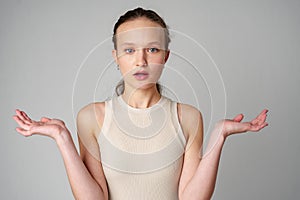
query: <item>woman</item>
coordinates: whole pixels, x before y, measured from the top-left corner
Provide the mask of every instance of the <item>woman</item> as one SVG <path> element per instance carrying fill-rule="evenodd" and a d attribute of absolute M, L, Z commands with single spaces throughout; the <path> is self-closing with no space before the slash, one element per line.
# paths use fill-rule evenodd
<path fill-rule="evenodd" d="M 137 8 L 126 13 L 120 17 L 114 28 L 114 45 L 113 56 L 123 77 L 123 81 L 117 88 L 117 95 L 106 101 L 90 104 L 81 109 L 77 117 L 77 126 L 80 149 L 80 155 L 78 154 L 70 133 L 63 121 L 44 117 L 39 121 L 31 120 L 24 111 L 17 110 L 14 119 L 20 126 L 16 130 L 24 136 L 29 136 L 36 134 L 48 136 L 54 139 L 57 144 L 63 158 L 69 180 L 75 199 L 199 199 L 210 199 L 214 191 L 219 161 L 223 145 L 227 137 L 232 134 L 250 131 L 258 131 L 267 126 L 266 119 L 267 110 L 263 110 L 255 119 L 249 122 L 241 122 L 244 116 L 240 114 L 231 120 L 222 120 L 216 124 L 212 132 L 207 148 L 211 151 L 202 158 L 202 142 L 203 138 L 202 117 L 200 111 L 189 105 L 175 102 L 161 95 L 158 81 L 169 55 L 168 45 L 170 41 L 167 26 L 160 16 L 153 11 Z"/>

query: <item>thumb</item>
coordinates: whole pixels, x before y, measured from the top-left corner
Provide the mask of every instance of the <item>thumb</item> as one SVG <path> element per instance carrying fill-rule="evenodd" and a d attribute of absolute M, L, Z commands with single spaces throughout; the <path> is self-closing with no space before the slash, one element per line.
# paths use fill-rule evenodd
<path fill-rule="evenodd" d="M 236 122 L 241 122 L 244 117 L 244 115 L 242 114 L 238 114 L 238 115 L 234 117 L 233 121 Z"/>
<path fill-rule="evenodd" d="M 45 122 L 43 123 L 48 122 L 50 121 L 50 119 L 46 117 L 42 117 L 41 120 L 40 118 L 41 122 Z"/>

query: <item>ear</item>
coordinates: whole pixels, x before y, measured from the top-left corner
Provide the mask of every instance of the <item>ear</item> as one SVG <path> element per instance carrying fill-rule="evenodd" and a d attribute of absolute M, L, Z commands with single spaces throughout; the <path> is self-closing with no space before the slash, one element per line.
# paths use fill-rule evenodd
<path fill-rule="evenodd" d="M 170 50 L 169 49 L 164 52 L 166 52 L 165 55 L 165 61 L 164 59 L 165 63 L 166 63 L 168 59 L 170 54 Z"/>
<path fill-rule="evenodd" d="M 118 63 L 117 50 L 115 49 L 112 50 L 112 55 L 117 65 L 120 65 Z"/>

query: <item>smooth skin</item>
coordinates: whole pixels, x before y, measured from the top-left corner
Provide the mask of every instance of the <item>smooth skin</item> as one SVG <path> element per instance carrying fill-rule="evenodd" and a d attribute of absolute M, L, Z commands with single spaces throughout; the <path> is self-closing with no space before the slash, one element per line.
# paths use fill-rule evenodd
<path fill-rule="evenodd" d="M 38 135 L 43 135 L 54 139 L 58 147 L 63 158 L 69 180 L 75 199 L 88 199 L 107 200 L 109 196 L 105 178 L 100 160 L 99 147 L 96 139 L 101 130 L 102 125 L 105 114 L 105 102 L 99 102 L 90 104 L 81 109 L 77 117 L 77 126 L 80 149 L 80 154 L 78 154 L 70 133 L 63 121 L 44 117 L 37 121 L 30 119 L 24 111 L 16 110 L 16 114 L 13 118 L 20 125 L 16 129 L 19 133 L 25 136 Z M 225 141 L 230 135 L 242 133 L 250 131 L 255 132 L 259 131 L 268 125 L 266 121 L 268 111 L 265 109 L 255 118 L 248 122 L 242 122 L 244 116 L 240 114 L 233 118 L 219 121 L 215 126 L 211 134 L 207 148 L 209 151 L 201 156 L 203 139 L 203 124 L 201 112 L 192 106 L 185 104 L 178 103 L 178 115 L 179 121 L 187 141 L 187 149 L 184 155 L 184 162 L 180 179 L 178 194 L 180 200 L 194 200 L 210 199 L 214 191 L 219 163 L 222 149 Z M 168 50 L 151 51 L 147 44 L 142 48 L 131 47 L 136 51 L 125 51 L 130 53 L 119 57 L 117 51 L 113 51 L 113 55 L 117 64 L 119 65 L 123 77 L 132 75 L 136 69 L 142 69 L 147 70 L 150 74 L 161 73 L 162 69 L 149 67 L 152 62 L 163 65 L 167 60 L 169 55 Z M 147 108 L 154 104 L 159 100 L 160 96 L 153 81 L 149 81 L 145 80 L 142 85 L 138 82 L 134 82 L 134 79 L 127 79 L 132 82 L 125 82 L 125 90 L 122 96 L 125 101 L 131 106 L 137 108 Z M 142 27 L 159 27 L 159 25 L 144 18 L 139 18 L 122 24 L 116 32 L 126 31 Z M 89 146 L 84 145 L 80 137 L 83 133 L 86 138 L 83 140 L 89 140 Z"/>

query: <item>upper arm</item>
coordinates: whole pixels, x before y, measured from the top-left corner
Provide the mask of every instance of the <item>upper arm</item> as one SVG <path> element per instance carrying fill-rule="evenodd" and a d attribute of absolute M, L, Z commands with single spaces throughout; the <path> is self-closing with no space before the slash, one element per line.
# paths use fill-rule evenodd
<path fill-rule="evenodd" d="M 179 197 L 181 193 L 182 193 L 186 186 L 193 176 L 200 162 L 202 154 L 203 136 L 203 124 L 201 112 L 197 109 L 192 106 L 183 104 L 178 104 L 178 117 L 184 133 L 187 139 L 186 149 L 185 149 L 183 166 L 179 184 L 179 191 L 178 189 Z"/>
<path fill-rule="evenodd" d="M 77 130 L 80 152 L 80 156 L 83 162 L 91 175 L 102 189 L 106 195 L 107 193 L 107 188 L 105 176 L 103 171 L 102 166 L 100 159 L 100 152 L 99 147 L 96 136 L 100 132 L 105 111 L 104 107 L 105 107 L 104 103 L 99 103 L 97 104 L 90 104 L 80 110 L 77 116 Z"/>

